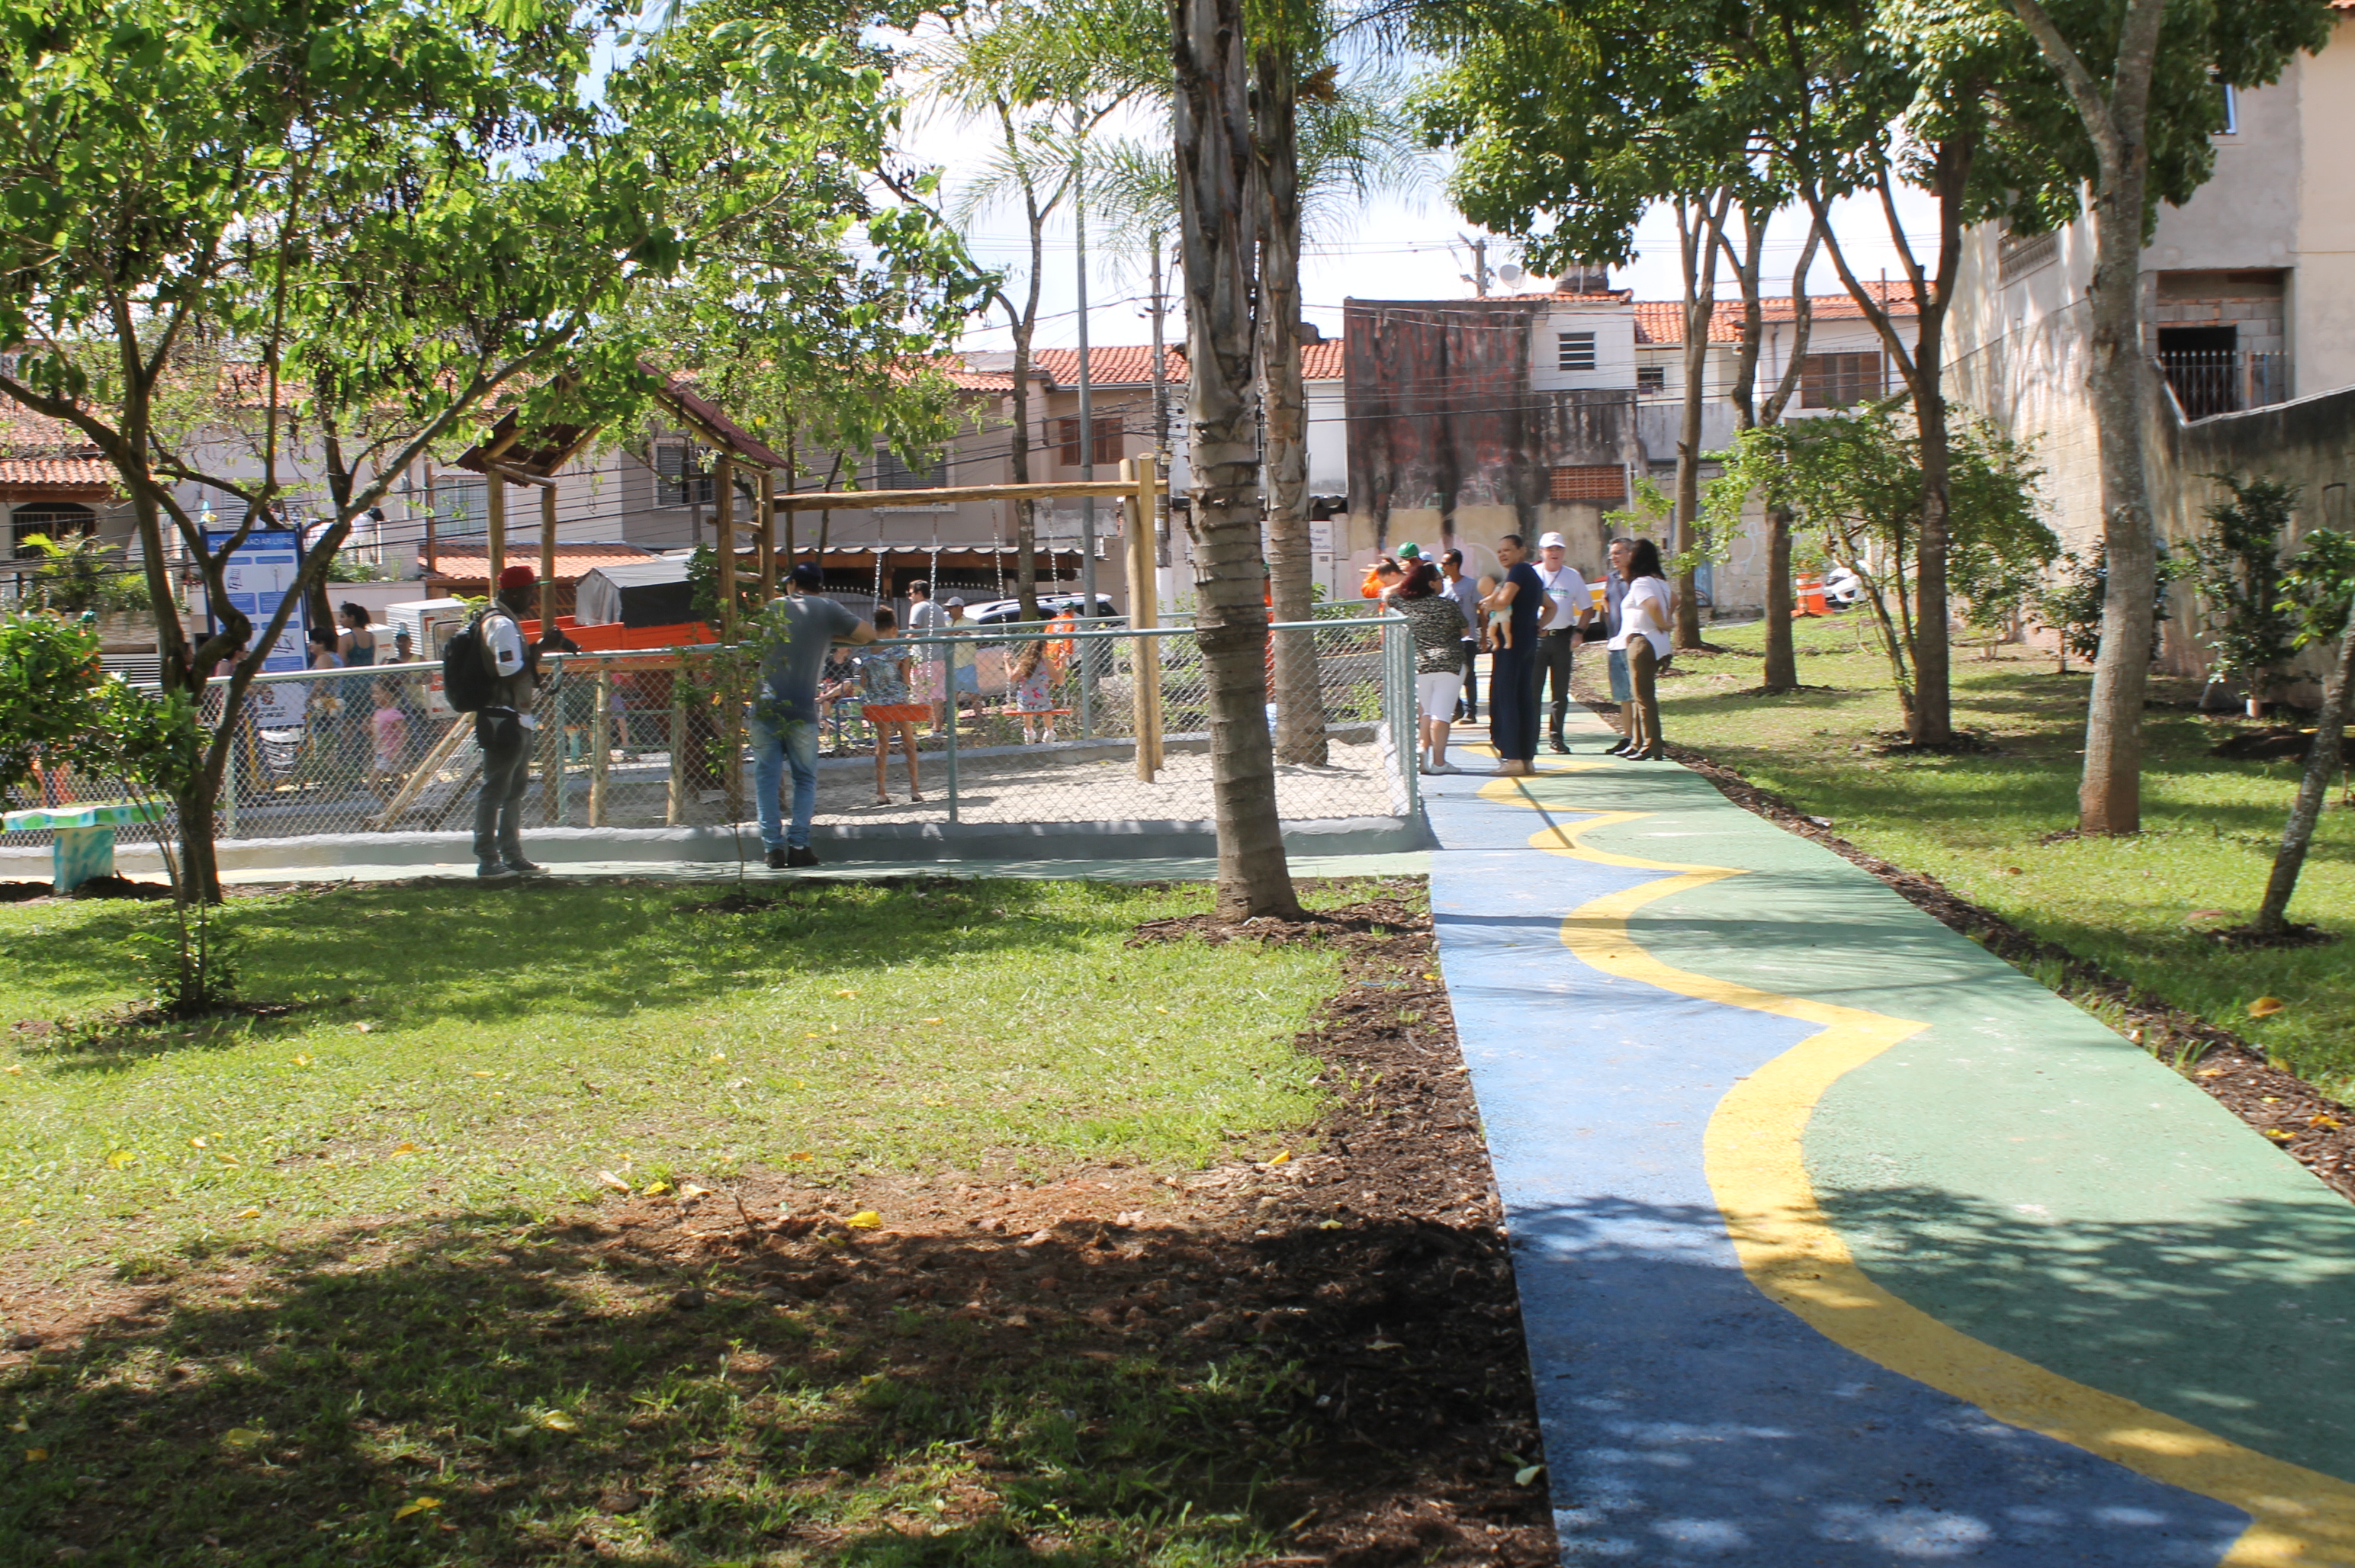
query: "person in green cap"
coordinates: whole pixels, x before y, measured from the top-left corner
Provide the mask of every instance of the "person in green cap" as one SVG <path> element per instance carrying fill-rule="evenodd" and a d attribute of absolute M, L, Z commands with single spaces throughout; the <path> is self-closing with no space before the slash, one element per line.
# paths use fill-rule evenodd
<path fill-rule="evenodd" d="M 1401 562 L 1421 560 L 1420 546 L 1411 540 L 1401 544 L 1396 553 Z"/>

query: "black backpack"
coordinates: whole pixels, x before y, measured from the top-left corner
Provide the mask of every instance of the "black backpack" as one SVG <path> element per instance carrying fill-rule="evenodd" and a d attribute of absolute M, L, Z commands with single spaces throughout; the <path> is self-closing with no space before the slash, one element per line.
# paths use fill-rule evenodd
<path fill-rule="evenodd" d="M 463 713 L 478 712 L 491 702 L 496 686 L 488 667 L 486 646 L 480 629 L 484 615 L 480 613 L 449 638 L 445 645 L 442 667 L 442 693 L 453 710 Z"/>

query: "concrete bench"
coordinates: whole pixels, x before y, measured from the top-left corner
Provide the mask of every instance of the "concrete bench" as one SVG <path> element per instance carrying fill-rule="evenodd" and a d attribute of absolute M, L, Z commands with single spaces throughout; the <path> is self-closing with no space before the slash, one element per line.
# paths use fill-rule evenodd
<path fill-rule="evenodd" d="M 115 874 L 115 827 L 154 822 L 155 808 L 131 803 L 84 803 L 56 807 L 18 810 L 0 815 L 0 831 L 53 831 L 53 889 L 59 894 L 68 893 L 93 878 Z"/>

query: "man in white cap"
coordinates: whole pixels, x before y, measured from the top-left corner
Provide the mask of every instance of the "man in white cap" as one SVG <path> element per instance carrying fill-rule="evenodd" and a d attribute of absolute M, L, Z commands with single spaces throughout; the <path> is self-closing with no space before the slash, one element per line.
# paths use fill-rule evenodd
<path fill-rule="evenodd" d="M 1550 749 L 1556 753 L 1569 752 L 1563 731 L 1570 701 L 1572 658 L 1576 642 L 1592 615 L 1592 594 L 1582 574 L 1566 561 L 1566 540 L 1559 532 L 1541 535 L 1537 571 L 1547 598 L 1544 617 L 1540 620 L 1533 677 L 1541 698 L 1547 680 L 1551 680 L 1552 699 L 1548 731 Z"/>

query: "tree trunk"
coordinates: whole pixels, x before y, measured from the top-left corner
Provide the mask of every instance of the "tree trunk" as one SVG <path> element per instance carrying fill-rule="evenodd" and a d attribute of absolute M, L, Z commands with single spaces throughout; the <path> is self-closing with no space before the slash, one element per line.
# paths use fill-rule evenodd
<path fill-rule="evenodd" d="M 1684 382 L 1675 481 L 1673 550 L 1689 549 L 1699 512 L 1699 466 L 1703 436 L 1709 336 L 1713 316 L 1718 238 L 1730 197 L 1726 192 L 1711 192 L 1692 205 L 1689 219 L 1682 204 L 1678 208 L 1685 288 Z M 1672 646 L 1680 649 L 1698 649 L 1701 645 L 1695 573 L 1689 569 L 1677 573 Z"/>
<path fill-rule="evenodd" d="M 1306 509 L 1305 411 L 1301 363 L 1300 260 L 1301 236 L 1297 125 L 1297 60 L 1291 47 L 1272 42 L 1257 48 L 1253 59 L 1257 171 L 1263 200 L 1260 336 L 1263 407 L 1263 485 L 1273 618 L 1281 624 L 1313 618 L 1311 536 Z M 1295 632 L 1279 635 L 1273 651 L 1278 755 L 1286 763 L 1326 764 L 1327 751 L 1315 634 Z"/>
<path fill-rule="evenodd" d="M 180 885 L 176 892 L 186 902 L 215 904 L 222 902 L 215 836 L 215 793 L 217 782 L 210 769 L 202 770 L 193 789 L 174 798 L 178 826 Z"/>
<path fill-rule="evenodd" d="M 2341 767 L 2350 684 L 2355 684 L 2355 615 L 2350 615 L 2333 668 L 2327 675 L 2315 737 L 2269 877 L 2262 905 L 2251 926 L 2259 935 L 2277 934 L 2286 928 L 2286 909 L 2294 891 L 2334 773 Z"/>
<path fill-rule="evenodd" d="M 1909 737 L 1917 745 L 1944 745 L 1951 741 L 1950 652 L 1947 571 L 1949 550 L 1949 445 L 1935 325 L 1926 323 L 1917 352 L 1916 421 L 1923 483 L 1923 505 L 1916 544 L 1915 613 L 1912 631 L 1915 699 L 1908 721 Z"/>
<path fill-rule="evenodd" d="M 1273 751 L 1263 712 L 1267 620 L 1263 602 L 1253 399 L 1256 217 L 1251 120 L 1241 0 L 1171 0 L 1173 60 L 1176 81 L 1173 113 L 1188 329 L 1191 517 L 1199 562 L 1200 609 L 1197 625 L 1209 687 L 1213 785 L 1219 844 L 1217 910 L 1224 919 L 1298 915 L 1276 807 Z"/>
<path fill-rule="evenodd" d="M 2137 152 L 2131 175 L 2096 196 L 2097 261 L 2092 291 L 2091 383 L 2099 445 L 2105 576 L 2101 635 L 2089 704 L 2084 768 L 2080 789 L 2080 832 L 2105 835 L 2138 833 L 2141 728 L 2149 670 L 2156 596 L 2156 552 L 2144 455 L 2146 379 L 2140 339 L 2138 298 L 2145 158 Z"/>
<path fill-rule="evenodd" d="M 1766 513 L 1765 641 L 1763 685 L 1768 691 L 1788 691 L 1797 688 L 1793 619 L 1794 603 L 1791 569 L 1793 513 L 1786 507 L 1770 505 Z"/>
<path fill-rule="evenodd" d="M 1170 508 L 1168 504 L 1167 460 L 1170 452 L 1171 425 L 1165 338 L 1167 303 L 1164 289 L 1165 272 L 1162 256 L 1162 234 L 1156 229 L 1151 236 L 1152 292 L 1150 298 L 1152 379 L 1156 462 L 1162 464 L 1164 484 L 1160 486 L 1153 525 L 1155 532 L 1155 558 L 1156 568 L 1171 565 L 1169 548 Z"/>

